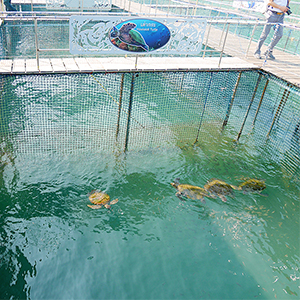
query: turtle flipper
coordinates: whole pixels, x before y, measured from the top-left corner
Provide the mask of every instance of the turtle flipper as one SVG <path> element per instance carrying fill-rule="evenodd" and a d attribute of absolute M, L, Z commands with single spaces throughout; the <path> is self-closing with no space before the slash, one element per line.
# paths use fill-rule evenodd
<path fill-rule="evenodd" d="M 223 195 L 218 195 L 220 199 L 224 202 L 227 202 L 227 198 Z"/>
<path fill-rule="evenodd" d="M 211 193 L 210 192 L 208 197 L 213 198 L 211 199 L 216 199 L 217 197 L 215 194 Z"/>
<path fill-rule="evenodd" d="M 134 45 L 138 46 L 142 48 L 146 51 L 149 51 L 149 47 L 146 43 L 142 35 L 137 31 L 133 29 L 132 28 L 129 32 L 129 34 L 134 42 Z"/>
<path fill-rule="evenodd" d="M 178 177 L 174 179 L 174 183 L 178 185 L 180 182 L 180 178 Z"/>
<path fill-rule="evenodd" d="M 178 192 L 175 194 L 181 201 L 185 201 L 185 199 L 181 197 L 183 197 L 184 196 L 182 192 Z"/>
<path fill-rule="evenodd" d="M 239 187 L 234 185 L 229 185 L 235 190 L 240 190 L 240 188 Z"/>
<path fill-rule="evenodd" d="M 115 199 L 111 201 L 110 204 L 111 205 L 117 204 L 116 203 L 120 200 L 117 199 Z"/>
<path fill-rule="evenodd" d="M 196 194 L 196 199 L 201 201 L 201 202 L 205 204 L 206 202 L 203 196 L 199 194 L 197 196 Z"/>
<path fill-rule="evenodd" d="M 89 207 L 93 209 L 99 209 L 103 206 L 101 205 L 86 205 Z"/>

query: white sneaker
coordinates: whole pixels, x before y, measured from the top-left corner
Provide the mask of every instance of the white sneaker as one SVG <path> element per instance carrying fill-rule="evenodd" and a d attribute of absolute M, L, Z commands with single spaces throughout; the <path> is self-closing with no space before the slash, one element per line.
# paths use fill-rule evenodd
<path fill-rule="evenodd" d="M 268 59 L 275 60 L 275 58 L 271 51 L 267 51 L 264 53 L 265 57 L 266 55 Z"/>
<path fill-rule="evenodd" d="M 257 54 L 254 54 L 254 57 L 257 59 L 261 59 L 261 57 L 259 53 L 255 53 Z"/>

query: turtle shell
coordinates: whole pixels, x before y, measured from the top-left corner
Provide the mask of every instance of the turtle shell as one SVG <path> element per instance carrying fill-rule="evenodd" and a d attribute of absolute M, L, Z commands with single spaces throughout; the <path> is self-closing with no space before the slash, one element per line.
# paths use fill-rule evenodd
<path fill-rule="evenodd" d="M 246 192 L 250 192 L 261 191 L 265 189 L 266 187 L 265 181 L 263 180 L 256 179 L 250 178 L 252 179 L 248 179 L 239 185 L 238 189 Z"/>
<path fill-rule="evenodd" d="M 228 195 L 232 195 L 233 191 L 233 187 L 225 182 L 221 180 L 215 179 L 211 179 L 204 185 L 204 189 L 209 192 L 216 194 Z"/>
<path fill-rule="evenodd" d="M 181 199 L 182 195 L 183 196 L 190 199 L 197 200 L 197 199 L 203 201 L 201 202 L 205 203 L 204 197 L 208 197 L 211 198 L 211 195 L 202 188 L 197 186 L 195 186 L 188 184 L 179 184 L 179 182 L 177 178 L 174 183 L 172 183 L 170 184 L 178 190 L 179 191 L 175 194 Z"/>
<path fill-rule="evenodd" d="M 94 191 L 89 194 L 89 199 L 93 204 L 100 205 L 104 205 L 109 203 L 110 199 L 109 195 L 103 192 L 99 191 Z"/>
<path fill-rule="evenodd" d="M 200 199 L 204 196 L 209 196 L 209 194 L 204 189 L 200 187 L 187 184 L 179 184 L 177 188 L 180 193 L 184 194 L 187 198 L 194 199 Z"/>

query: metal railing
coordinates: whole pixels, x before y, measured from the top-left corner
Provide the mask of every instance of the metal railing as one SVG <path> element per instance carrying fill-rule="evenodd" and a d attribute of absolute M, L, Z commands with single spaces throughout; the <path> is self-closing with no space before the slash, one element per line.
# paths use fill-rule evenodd
<path fill-rule="evenodd" d="M 40 57 L 74 57 L 69 53 L 69 20 L 70 16 L 76 14 L 70 12 L 14 12 L 8 13 L 2 12 L 0 16 L 4 23 L 1 27 L 2 36 L 0 36 L 2 47 L 5 51 L 1 56 L 2 59 L 9 59 L 36 58 L 38 61 Z M 204 43 L 202 51 L 197 55 L 201 57 L 212 56 L 219 56 L 221 62 L 223 56 L 227 55 L 247 58 L 254 44 L 258 39 L 265 22 L 258 20 L 232 19 L 218 19 L 212 18 L 207 20 L 207 26 L 204 39 Z M 283 24 L 285 34 L 277 46 L 280 51 L 292 55 L 299 56 L 300 32 L 300 28 L 294 25 L 288 24 Z M 102 15 L 104 19 L 107 16 L 112 16 L 132 17 L 133 15 L 129 13 L 93 13 L 98 16 Z M 82 12 L 77 14 L 84 15 L 84 14 L 91 15 L 91 12 Z M 148 18 L 154 18 L 157 16 L 147 15 Z M 194 15 L 193 19 L 201 18 Z M 272 37 L 271 33 L 269 38 L 268 43 Z"/>

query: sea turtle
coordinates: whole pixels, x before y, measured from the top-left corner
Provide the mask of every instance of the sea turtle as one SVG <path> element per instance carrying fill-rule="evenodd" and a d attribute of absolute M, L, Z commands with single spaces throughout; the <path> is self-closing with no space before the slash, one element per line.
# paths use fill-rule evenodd
<path fill-rule="evenodd" d="M 130 46 L 134 46 L 142 48 L 145 51 L 149 51 L 149 47 L 146 43 L 143 37 L 138 31 L 133 29 L 136 27 L 136 24 L 128 22 L 129 23 L 124 24 L 120 29 L 117 29 L 117 27 L 113 27 L 110 34 L 111 38 L 117 38 L 122 42 Z"/>
<path fill-rule="evenodd" d="M 203 188 L 196 186 L 195 186 L 188 184 L 180 184 L 179 181 L 181 179 L 177 178 L 176 178 L 173 183 L 170 184 L 178 190 L 178 191 L 176 194 L 176 196 L 180 198 L 183 201 L 182 196 L 190 199 L 194 199 L 194 200 L 198 199 L 202 202 L 205 203 L 205 201 L 204 197 L 208 197 L 213 198 L 209 195 L 210 194 L 203 189 Z"/>
<path fill-rule="evenodd" d="M 265 181 L 263 180 L 251 178 L 244 181 L 244 182 L 239 185 L 237 189 L 242 191 L 245 192 L 259 192 L 265 189 L 266 187 Z"/>
<path fill-rule="evenodd" d="M 89 195 L 89 200 L 95 205 L 86 205 L 89 207 L 93 209 L 98 209 L 102 207 L 103 206 L 108 209 L 110 209 L 111 205 L 112 205 L 118 202 L 118 199 L 113 199 L 115 200 L 110 201 L 110 196 L 104 192 L 95 190 L 96 191 L 92 191 Z"/>
<path fill-rule="evenodd" d="M 223 202 L 227 202 L 226 194 L 232 197 L 233 197 L 233 191 L 235 188 L 235 187 L 221 180 L 215 179 L 211 179 L 204 185 L 204 189 L 212 195 L 210 196 L 218 196 Z"/>

